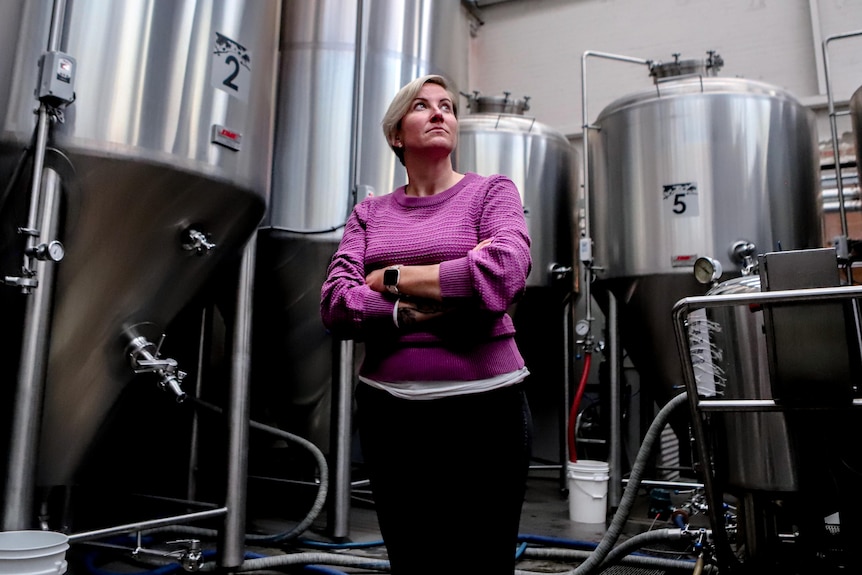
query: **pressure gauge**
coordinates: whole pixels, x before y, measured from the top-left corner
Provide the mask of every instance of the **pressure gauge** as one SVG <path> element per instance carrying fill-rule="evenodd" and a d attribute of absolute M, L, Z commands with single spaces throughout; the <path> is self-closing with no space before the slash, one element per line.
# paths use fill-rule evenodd
<path fill-rule="evenodd" d="M 590 330 L 590 326 L 589 321 L 585 320 L 579 320 L 575 326 L 575 330 L 576 334 L 580 337 L 584 337 L 588 334 Z"/>
<path fill-rule="evenodd" d="M 708 284 L 717 280 L 722 275 L 722 268 L 721 264 L 718 260 L 705 256 L 697 259 L 694 264 L 694 274 L 697 281 L 702 284 Z"/>
<path fill-rule="evenodd" d="M 63 244 L 56 240 L 54 240 L 46 244 L 41 244 L 30 249 L 26 252 L 35 258 L 43 261 L 46 260 L 57 262 L 61 261 L 65 255 L 65 250 Z"/>
<path fill-rule="evenodd" d="M 64 258 L 65 254 L 65 249 L 62 243 L 58 241 L 54 240 L 47 244 L 47 254 L 49 259 L 55 262 L 59 262 Z"/>

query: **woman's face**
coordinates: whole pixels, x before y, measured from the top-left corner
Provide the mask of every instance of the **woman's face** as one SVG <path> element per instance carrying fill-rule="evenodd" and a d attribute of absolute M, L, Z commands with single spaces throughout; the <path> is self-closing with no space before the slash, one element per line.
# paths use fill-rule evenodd
<path fill-rule="evenodd" d="M 401 122 L 398 138 L 406 153 L 411 154 L 419 153 L 423 151 L 449 154 L 454 150 L 457 140 L 458 123 L 454 113 L 454 105 L 447 90 L 438 84 L 426 83 L 411 103 L 410 107 Z"/>

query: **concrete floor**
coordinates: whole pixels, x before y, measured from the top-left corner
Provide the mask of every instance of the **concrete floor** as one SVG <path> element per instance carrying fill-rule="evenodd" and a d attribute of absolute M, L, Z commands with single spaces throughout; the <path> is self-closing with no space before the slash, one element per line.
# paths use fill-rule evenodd
<path fill-rule="evenodd" d="M 566 573 L 577 567 L 606 535 L 606 523 L 589 524 L 570 521 L 566 488 L 567 482 L 558 469 L 540 469 L 531 471 L 522 513 L 520 557 L 517 566 L 518 574 L 547 573 Z M 387 572 L 354 565 L 349 561 L 386 561 L 386 552 L 381 540 L 373 507 L 362 488 L 353 488 L 354 495 L 349 514 L 349 536 L 336 542 L 327 536 L 326 513 L 322 512 L 300 537 L 280 549 L 249 546 L 247 551 L 255 557 L 297 553 L 338 554 L 349 558 L 348 564 L 304 563 L 291 567 L 280 566 L 251 573 L 305 572 L 302 565 L 317 565 L 329 573 L 360 573 Z M 112 561 L 102 561 L 95 570 L 77 559 L 80 554 L 71 554 L 67 575 L 108 575 L 130 573 L 164 573 L 164 567 L 156 571 L 156 566 L 130 562 L 128 551 Z M 671 525 L 650 517 L 647 490 L 641 489 L 619 538 L 619 543 L 637 534 Z M 672 571 L 651 569 L 625 562 L 602 571 L 610 575 L 663 575 Z M 256 531 L 275 533 L 290 530 L 293 526 L 280 519 L 255 518 L 250 527 Z M 672 547 L 655 546 L 659 557 L 693 561 L 691 557 L 678 555 L 685 547 L 677 544 Z M 445 554 L 446 542 L 441 541 L 440 552 Z M 640 549 L 638 554 L 650 553 L 649 549 Z M 183 539 L 184 535 L 178 535 L 173 539 Z M 178 569 L 170 572 L 183 573 Z"/>
<path fill-rule="evenodd" d="M 521 521 L 522 554 L 517 566 L 518 571 L 524 573 L 564 573 L 577 567 L 591 550 L 602 541 L 607 532 L 605 523 L 585 523 L 575 522 L 570 519 L 567 495 L 564 488 L 568 481 L 560 477 L 560 470 L 531 470 Z M 350 513 L 350 532 L 348 539 L 350 544 L 367 544 L 381 541 L 373 507 L 360 501 L 352 505 Z M 618 539 L 621 543 L 637 533 L 669 526 L 668 522 L 649 517 L 649 502 L 646 490 L 641 490 Z M 663 575 L 666 571 L 662 569 L 648 569 L 631 565 L 621 564 L 602 571 L 607 574 L 652 575 Z M 677 552 L 686 546 L 675 545 L 662 551 L 657 549 L 658 556 L 666 558 L 693 560 L 690 556 L 682 556 Z M 373 547 L 365 549 L 357 549 L 350 551 L 365 556 L 385 559 L 385 547 Z M 539 556 L 546 550 L 564 555 L 574 551 L 582 557 L 539 557 L 530 552 L 532 548 Z M 305 536 L 306 540 L 327 541 L 322 524 L 317 527 L 322 532 L 317 534 L 313 530 Z"/>

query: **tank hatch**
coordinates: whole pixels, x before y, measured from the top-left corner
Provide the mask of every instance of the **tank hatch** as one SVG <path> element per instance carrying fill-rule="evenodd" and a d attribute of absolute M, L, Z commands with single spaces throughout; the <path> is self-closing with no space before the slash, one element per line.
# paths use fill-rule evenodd
<path fill-rule="evenodd" d="M 707 59 L 700 59 L 680 60 L 681 54 L 677 53 L 672 54 L 674 60 L 671 62 L 654 62 L 650 63 L 650 75 L 657 82 L 662 79 L 688 75 L 716 76 L 718 72 L 723 66 L 724 62 L 720 55 L 713 51 L 707 51 Z"/>
<path fill-rule="evenodd" d="M 479 91 L 474 91 L 472 94 L 460 93 L 469 100 L 467 106 L 471 113 L 477 114 L 482 113 L 501 113 L 518 115 L 522 115 L 529 110 L 529 101 L 530 97 L 526 96 L 522 99 L 517 99 L 511 98 L 511 92 L 503 92 L 503 96 L 481 96 Z"/>

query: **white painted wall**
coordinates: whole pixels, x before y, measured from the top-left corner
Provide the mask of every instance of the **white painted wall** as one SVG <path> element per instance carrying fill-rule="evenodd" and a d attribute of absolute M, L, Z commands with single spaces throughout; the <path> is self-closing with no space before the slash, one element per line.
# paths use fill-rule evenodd
<path fill-rule="evenodd" d="M 862 31 L 862 0 L 510 0 L 497 3 L 478 2 L 483 22 L 471 40 L 469 63 L 470 88 L 488 96 L 509 92 L 516 98 L 530 96 L 530 115 L 576 140 L 583 127 L 581 61 L 585 51 L 597 51 L 663 62 L 672 61 L 675 52 L 684 60 L 705 58 L 707 50 L 715 50 L 726 62 L 719 76 L 736 76 L 764 81 L 786 89 L 819 112 L 821 142 L 830 138 L 823 67 L 822 41 L 829 36 Z M 616 98 L 649 88 L 653 84 L 646 66 L 595 58 L 587 58 L 587 82 L 588 122 L 594 121 L 601 110 Z M 862 35 L 830 42 L 829 59 L 833 98 L 839 111 L 862 82 Z M 837 116 L 839 132 L 851 129 L 848 116 Z"/>

